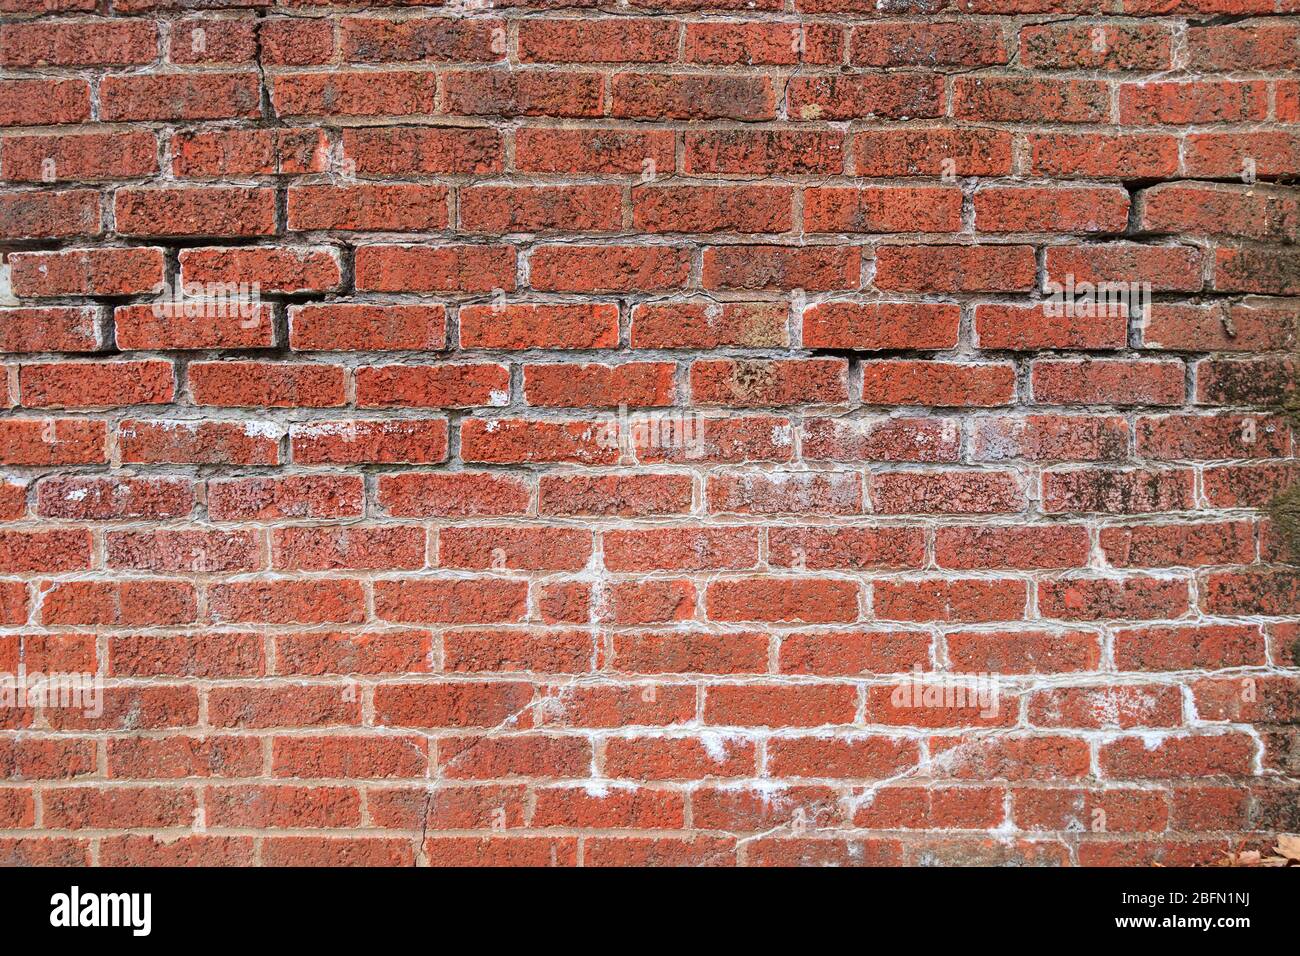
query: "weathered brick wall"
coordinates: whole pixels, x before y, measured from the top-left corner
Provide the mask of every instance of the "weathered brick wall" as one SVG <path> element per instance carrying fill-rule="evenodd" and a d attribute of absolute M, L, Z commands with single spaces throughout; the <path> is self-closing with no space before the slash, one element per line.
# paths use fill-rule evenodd
<path fill-rule="evenodd" d="M 0 335 L 8 394 L 0 434 L 0 672 L 95 676 L 103 714 L 47 702 L 0 708 L 0 861 L 130 863 L 1124 863 L 1204 861 L 1300 827 L 1297 664 L 1300 578 L 1288 562 L 1299 509 L 1289 407 L 1297 326 L 1300 141 L 1300 21 L 1295 0 L 583 0 L 334 6 L 327 0 L 0 0 L 0 238 L 7 256 Z M 1080 298 L 1097 281 L 1122 285 L 1120 302 Z M 953 674 L 997 701 L 957 697 Z"/>

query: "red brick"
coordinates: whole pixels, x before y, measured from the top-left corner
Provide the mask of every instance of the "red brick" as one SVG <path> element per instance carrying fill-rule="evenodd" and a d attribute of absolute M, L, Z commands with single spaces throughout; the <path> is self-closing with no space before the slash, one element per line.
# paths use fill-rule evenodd
<path fill-rule="evenodd" d="M 327 528 L 293 527 L 277 529 L 271 533 L 271 564 L 274 569 L 319 571 L 341 569 L 383 570 L 418 569 L 425 565 L 426 537 L 423 527 L 385 526 L 377 528 Z"/>
<path fill-rule="evenodd" d="M 929 361 L 870 361 L 862 363 L 862 400 L 864 404 L 883 405 L 992 406 L 1011 404 L 1014 397 L 1015 387 L 1014 369 L 1011 365 L 991 364 L 966 364 Z"/>
<path fill-rule="evenodd" d="M 777 303 L 736 303 L 704 304 L 681 302 L 668 304 L 646 303 L 637 305 L 632 309 L 631 343 L 633 348 L 689 349 L 728 346 L 742 348 L 778 347 L 788 345 L 788 309 Z"/>
<path fill-rule="evenodd" d="M 123 462 L 130 463 L 221 464 L 267 465 L 279 463 L 279 440 L 283 432 L 280 427 L 259 422 L 242 421 L 150 420 L 127 419 L 118 426 L 117 438 Z"/>
<path fill-rule="evenodd" d="M 364 594 L 360 583 L 350 580 L 269 580 L 214 585 L 209 591 L 209 614 L 215 622 L 284 624 L 357 623 L 364 619 Z"/>
<path fill-rule="evenodd" d="M 1007 232 L 1119 233 L 1125 231 L 1128 222 L 1129 198 L 1126 191 L 1117 187 L 1076 188 L 1034 187 L 1004 187 L 994 186 L 981 189 L 974 195 L 975 225 L 978 231 L 998 233 Z"/>
<path fill-rule="evenodd" d="M 1034 461 L 1122 461 L 1128 457 L 1129 429 L 1127 421 L 1120 416 L 1050 415 L 1033 415 L 1022 418 L 989 418 L 979 421 L 974 427 L 973 448 L 975 459 L 982 461 L 1004 461 L 1018 459 Z"/>
<path fill-rule="evenodd" d="M 200 405 L 271 407 L 328 407 L 341 405 L 344 401 L 344 371 L 341 367 L 322 364 L 297 364 L 242 361 L 192 363 L 189 368 L 189 386 L 194 402 Z"/>
<path fill-rule="evenodd" d="M 1274 249 L 1220 249 L 1216 250 L 1214 268 L 1214 288 L 1218 291 L 1258 293 L 1268 295 L 1292 296 L 1300 294 L 1300 265 L 1294 252 L 1288 248 Z"/>
<path fill-rule="evenodd" d="M 943 88 L 941 78 L 920 73 L 899 73 L 895 74 L 849 74 L 825 76 L 799 76 L 791 79 L 787 92 L 791 116 L 803 120 L 824 120 L 828 121 L 876 118 L 911 118 L 942 116 Z"/>
<path fill-rule="evenodd" d="M 687 250 L 669 246 L 574 246 L 542 246 L 535 248 L 530 257 L 530 268 L 533 287 L 537 290 L 585 293 L 667 290 L 684 286 L 689 275 L 689 260 Z"/>
<path fill-rule="evenodd" d="M 373 736 L 296 736 L 275 736 L 271 740 L 271 757 L 272 775 L 276 777 L 313 779 L 326 778 L 374 779 L 424 777 L 428 763 L 426 741 L 422 738 L 395 735 Z"/>
<path fill-rule="evenodd" d="M 409 473 L 381 476 L 378 481 L 377 502 L 391 515 L 398 517 L 461 517 L 522 514 L 527 510 L 530 496 L 528 490 L 521 481 L 512 477 L 487 473 L 458 472 L 454 473 Z"/>
<path fill-rule="evenodd" d="M 431 636 L 428 632 L 416 630 L 400 630 L 357 634 L 345 633 L 308 633 L 279 635 L 275 641 L 277 672 L 287 674 L 321 675 L 326 674 L 387 674 L 429 671 Z"/>
<path fill-rule="evenodd" d="M 1125 83 L 1119 86 L 1119 122 L 1130 125 L 1179 124 L 1205 124 L 1219 122 L 1246 122 L 1266 119 L 1268 112 L 1268 84 L 1258 81 L 1218 81 Z"/>
<path fill-rule="evenodd" d="M 1117 666 L 1124 670 L 1185 670 L 1204 668 L 1259 665 L 1264 663 L 1265 652 L 1264 639 L 1258 627 L 1253 625 L 1202 625 L 1196 626 L 1147 627 L 1117 630 L 1114 651 Z"/>
<path fill-rule="evenodd" d="M 118 232 L 139 236 L 180 236 L 235 237 L 270 235 L 277 231 L 274 190 L 248 187 L 210 187 L 206 188 L 138 188 L 118 190 L 115 199 L 115 215 Z"/>
<path fill-rule="evenodd" d="M 138 294 L 154 291 L 163 283 L 164 256 L 161 248 L 136 248 L 132 249 L 92 249 L 45 252 L 15 253 L 10 256 L 11 280 L 15 294 L 36 297 L 74 295 L 110 296 Z"/>
<path fill-rule="evenodd" d="M 277 518 L 321 518 L 358 517 L 362 510 L 363 486 L 359 476 L 333 475 L 301 475 L 278 478 L 252 478 L 209 481 L 207 485 L 207 503 L 209 517 L 214 520 L 269 520 Z"/>
<path fill-rule="evenodd" d="M 685 138 L 684 172 L 695 174 L 738 174 L 767 175 L 807 173 L 836 174 L 844 171 L 845 135 L 836 131 L 808 130 L 759 130 L 737 129 L 688 131 Z M 656 169 L 663 169 L 672 164 L 656 160 Z"/>
<path fill-rule="evenodd" d="M 811 232 L 837 233 L 956 232 L 961 230 L 961 195 L 959 189 L 942 187 L 882 187 L 852 188 L 820 187 L 804 190 L 804 229 Z"/>
<path fill-rule="evenodd" d="M 255 62 L 257 55 L 257 24 L 251 19 L 198 18 L 175 21 L 172 25 L 166 53 L 170 62 L 184 64 L 242 64 Z"/>
<path fill-rule="evenodd" d="M 74 189 L 57 192 L 14 192 L 0 193 L 0 239 L 49 239 L 99 236 L 103 230 L 99 195 L 96 191 Z"/>
<path fill-rule="evenodd" d="M 807 460 L 851 462 L 860 461 L 937 462 L 955 462 L 959 458 L 961 439 L 960 429 L 953 421 L 931 418 L 884 418 L 848 420 L 831 418 L 805 419 L 802 438 L 803 455 Z"/>
<path fill-rule="evenodd" d="M 1202 286 L 1200 251 L 1189 246 L 1151 246 L 1136 244 L 1054 246 L 1047 249 L 1046 260 L 1048 279 L 1065 285 L 1071 275 L 1076 288 L 1081 282 L 1149 283 L 1152 291 L 1199 291 Z"/>
<path fill-rule="evenodd" d="M 446 127 L 359 127 L 344 129 L 342 139 L 344 156 L 354 164 L 357 173 L 363 175 L 393 175 L 490 173 L 500 171 L 502 163 L 502 145 L 500 133 L 489 129 Z"/>
<path fill-rule="evenodd" d="M 632 224 L 637 230 L 649 233 L 707 233 L 728 232 L 751 233 L 779 233 L 788 231 L 792 225 L 792 190 L 784 187 L 752 186 L 717 187 L 682 186 L 634 188 L 632 192 Z M 570 223 L 570 228 L 585 228 L 580 217 Z M 616 214 L 610 218 L 618 225 Z"/>
<path fill-rule="evenodd" d="M 793 456 L 793 429 L 789 419 L 781 416 L 743 415 L 733 417 L 733 413 L 723 417 L 703 417 L 692 419 L 689 432 L 685 424 L 678 428 L 657 425 L 652 418 L 641 428 L 643 420 L 631 419 L 628 439 L 641 463 L 739 463 L 757 461 L 790 461 Z"/>
<path fill-rule="evenodd" d="M 520 171 L 533 173 L 608 174 L 629 173 L 640 174 L 672 171 L 675 161 L 672 132 L 667 131 L 618 130 L 610 129 L 556 129 L 523 127 L 515 133 L 515 165 Z"/>
<path fill-rule="evenodd" d="M 325 64 L 331 62 L 335 56 L 334 24 L 323 18 L 319 19 L 291 18 L 267 18 L 259 20 L 258 33 L 261 61 L 266 64 L 291 66 Z"/>
<path fill-rule="evenodd" d="M 974 333 L 981 348 L 1029 352 L 1045 349 L 1122 349 L 1127 343 L 1127 313 L 1123 304 L 1113 309 L 1099 302 L 1092 308 L 1081 309 L 1077 315 L 1068 314 L 1069 301 L 1062 303 L 1044 303 L 1038 306 L 979 304 L 975 310 Z"/>
<path fill-rule="evenodd" d="M 327 73 L 293 73 L 276 75 L 271 81 L 271 99 L 276 116 L 396 116 L 433 113 L 436 106 L 436 78 L 434 73 L 411 71 L 366 72 L 358 71 L 334 71 Z"/>
<path fill-rule="evenodd" d="M 952 472 L 885 472 L 873 474 L 870 480 L 868 495 L 874 510 L 883 514 L 979 514 L 1013 512 L 1021 509 L 1024 498 L 1024 488 L 1014 473 L 1003 471 L 956 471 Z"/>
<path fill-rule="evenodd" d="M 593 670 L 597 655 L 590 632 L 582 630 L 544 631 L 522 630 L 472 630 L 443 632 L 443 666 L 445 670 L 455 672 L 524 672 L 548 674 L 579 674 Z"/>
<path fill-rule="evenodd" d="M 1183 363 L 1118 359 L 1114 360 L 1058 360 L 1036 361 L 1032 364 L 1031 384 L 1036 401 L 1053 404 L 1176 405 L 1183 401 L 1185 372 Z"/>
<path fill-rule="evenodd" d="M 1043 617 L 1085 621 L 1109 618 L 1132 619 L 1174 618 L 1185 612 L 1188 604 L 1188 589 L 1185 581 L 1137 576 L 1128 576 L 1120 578 L 1083 577 L 1041 581 L 1038 586 L 1039 612 Z"/>
<path fill-rule="evenodd" d="M 526 705 L 533 696 L 532 686 L 519 682 L 475 682 L 458 681 L 436 684 L 412 685 L 385 685 L 376 689 L 375 698 L 376 718 L 385 726 L 448 727 L 493 727 Z"/>
<path fill-rule="evenodd" d="M 184 283 L 255 283 L 261 293 L 297 293 L 334 291 L 341 282 L 341 272 L 337 252 L 328 248 L 265 248 L 231 249 L 218 247 L 187 249 L 180 252 L 181 278 Z"/>
<path fill-rule="evenodd" d="M 854 689 L 848 685 L 827 684 L 773 685 L 720 685 L 712 686 L 706 691 L 704 717 L 706 724 L 727 726 L 782 727 L 808 727 L 851 722 L 856 705 Z"/>
<path fill-rule="evenodd" d="M 258 542 L 252 532 L 196 530 L 164 530 L 160 531 L 109 531 L 104 536 L 107 566 L 167 572 L 205 572 L 214 573 L 256 570 L 264 565 Z"/>
<path fill-rule="evenodd" d="M 115 133 L 90 133 L 82 135 L 50 136 L 34 135 L 6 138 L 0 158 L 0 173 L 5 179 L 32 182 L 61 181 L 90 181 L 140 178 L 158 171 L 157 142 L 155 135 L 147 130 Z"/>
<path fill-rule="evenodd" d="M 518 40 L 520 61 L 534 63 L 669 62 L 676 58 L 679 26 L 672 21 L 621 17 L 595 20 L 524 20 L 519 23 Z"/>
<path fill-rule="evenodd" d="M 1076 738 L 1055 736 L 992 736 L 966 743 L 950 738 L 931 739 L 934 757 L 954 779 L 973 780 L 1005 779 L 1010 781 L 1067 779 L 1080 779 L 1088 774 L 1089 754 L 1087 742 Z"/>
<path fill-rule="evenodd" d="M 463 231 L 487 233 L 493 235 L 524 232 L 530 233 L 563 231 L 596 232 L 617 230 L 622 224 L 621 190 L 610 186 L 500 187 L 479 186 L 461 189 L 458 194 L 459 224 Z M 391 232 L 391 227 L 384 223 L 383 228 Z"/>
<path fill-rule="evenodd" d="M 159 56 L 159 30 L 156 23 L 146 20 L 76 20 L 51 23 L 47 22 L 7 23 L 0 32 L 0 61 L 6 66 L 126 66 L 146 64 Z"/>
<path fill-rule="evenodd" d="M 411 232 L 442 229 L 448 222 L 446 187 L 412 184 L 292 185 L 288 190 L 287 223 L 289 230 L 302 231 L 321 230 Z"/>
<path fill-rule="evenodd" d="M 476 838 L 430 838 L 423 843 L 422 851 L 431 866 L 472 867 L 499 867 L 510 866 L 543 867 L 576 866 L 577 841 L 571 838 L 550 839 L 517 837 Z"/>
<path fill-rule="evenodd" d="M 702 282 L 703 288 L 726 290 L 803 289 L 809 291 L 850 290 L 859 288 L 860 257 L 857 249 L 832 246 L 753 246 L 729 245 L 707 248 L 704 253 Z"/>
<path fill-rule="evenodd" d="M 521 116 L 592 117 L 602 114 L 603 76 L 597 73 L 536 70 L 449 72 L 442 75 L 444 111 L 454 115 L 515 117 Z M 432 80 L 432 74 L 411 74 L 415 76 L 427 76 Z"/>
<path fill-rule="evenodd" d="M 1170 183 L 1143 190 L 1139 195 L 1140 223 L 1144 232 L 1239 237 L 1264 241 L 1293 242 L 1300 238 L 1300 201 L 1286 191 L 1260 186 L 1251 187 L 1216 184 L 1201 185 Z"/>
<path fill-rule="evenodd" d="M 1295 173 L 1300 167 L 1300 136 L 1282 130 L 1239 133 L 1192 133 L 1186 137 L 1184 171 L 1187 176 L 1209 176 L 1240 177 L 1249 172 L 1266 177 L 1276 177 Z"/>
<path fill-rule="evenodd" d="M 772 82 L 768 77 L 693 74 L 620 73 L 611 77 L 612 117 L 633 119 L 728 119 L 750 121 L 774 118 L 777 97 Z"/>
<path fill-rule="evenodd" d="M 106 425 L 103 421 L 63 418 L 23 418 L 0 422 L 0 462 L 9 465 L 57 465 L 102 463 L 106 461 Z"/>
<path fill-rule="evenodd" d="M 975 67 L 1007 63 L 1008 57 L 1000 24 L 989 22 L 970 23 L 955 20 L 917 23 L 880 23 L 854 26 L 850 39 L 849 60 L 852 65 L 879 68 L 901 66 L 933 67 L 956 66 Z"/>
<path fill-rule="evenodd" d="M 0 309 L 0 352 L 10 353 L 73 352 L 93 352 L 101 350 L 100 337 L 97 327 L 98 310 L 93 308 L 48 307 Z"/>
<path fill-rule="evenodd" d="M 324 171 L 328 158 L 327 144 L 321 130 L 287 127 L 278 129 L 184 131 L 174 134 L 171 142 L 173 171 L 178 177 L 204 179 L 231 176 L 310 173 Z"/>
<path fill-rule="evenodd" d="M 175 387 L 175 374 L 171 362 L 157 360 L 135 361 L 25 364 L 19 368 L 19 386 L 22 403 L 25 407 L 88 408 L 167 403 L 173 399 Z"/>
<path fill-rule="evenodd" d="M 951 305 L 922 303 L 835 303 L 816 304 L 803 315 L 803 341 L 806 346 L 821 348 L 849 348 L 857 350 L 927 349 L 941 350 L 956 346 L 961 309 Z"/>
<path fill-rule="evenodd" d="M 952 176 L 992 176 L 1011 173 L 1012 164 L 1011 134 L 1000 130 L 977 128 L 922 127 L 896 130 L 874 130 L 859 132 L 854 139 L 855 170 L 859 176 L 933 176 L 946 172 L 945 160 L 950 160 Z"/>
<path fill-rule="evenodd" d="M 1043 508 L 1049 512 L 1094 512 L 1110 514 L 1131 514 L 1189 509 L 1192 501 L 1192 472 L 1186 469 L 1125 469 L 1082 468 L 1047 472 L 1042 474 Z"/>
<path fill-rule="evenodd" d="M 428 351 L 441 349 L 446 345 L 447 329 L 446 309 L 440 305 L 374 305 L 347 303 L 315 303 L 289 307 L 289 343 L 295 351 L 368 351 L 374 349 Z"/>
<path fill-rule="evenodd" d="M 1217 774 L 1248 775 L 1255 750 L 1254 741 L 1243 735 L 1223 734 L 1216 736 L 1166 737 L 1154 748 L 1139 738 L 1123 738 L 1102 745 L 1098 757 L 1103 774 L 1116 779 L 1144 779 L 1174 777 L 1197 777 Z"/>
<path fill-rule="evenodd" d="M 1202 584 L 1201 603 L 1204 609 L 1212 613 L 1229 615 L 1281 615 L 1294 613 L 1294 608 L 1300 605 L 1300 585 L 1294 572 L 1288 569 L 1251 569 L 1213 573 Z"/>
<path fill-rule="evenodd" d="M 208 634 L 202 636 L 141 634 L 117 636 L 108 639 L 108 670 L 116 676 L 259 677 L 267 673 L 263 639 L 260 635 L 248 633 Z M 182 738 L 167 740 L 147 738 L 134 741 L 120 741 L 123 745 L 115 756 L 110 748 L 110 762 L 127 763 L 155 758 L 164 765 L 198 763 L 208 751 L 213 757 L 259 768 L 261 747 L 251 738 L 208 741 L 210 748 L 204 748 L 205 741 Z M 211 775 L 222 775 L 222 765 L 215 760 Z M 209 775 L 201 772 L 189 773 L 182 771 L 175 776 Z M 148 770 L 136 768 L 137 773 L 147 776 Z"/>
<path fill-rule="evenodd" d="M 852 622 L 859 617 L 859 590 L 854 582 L 831 579 L 773 578 L 754 577 L 716 580 L 709 584 L 705 597 L 706 611 L 712 621 L 771 621 L 815 623 Z"/>
<path fill-rule="evenodd" d="M 1090 548 L 1088 530 L 1080 525 L 1053 524 L 1009 527 L 981 526 L 966 526 L 940 527 L 935 534 L 935 558 L 938 566 L 959 570 L 1000 569 L 1032 570 L 1037 569 L 1083 567 L 1087 563 Z"/>
<path fill-rule="evenodd" d="M 607 568 L 617 571 L 662 570 L 744 569 L 756 566 L 758 553 L 758 539 L 756 529 L 714 527 L 701 529 L 679 528 L 648 529 L 639 531 L 607 531 L 603 536 L 605 563 Z"/>
<path fill-rule="evenodd" d="M 462 458 L 466 461 L 498 464 L 544 462 L 569 462 L 589 464 L 614 464 L 619 456 L 617 426 L 610 423 L 581 420 L 560 421 L 516 418 L 466 418 L 461 425 Z"/>
<path fill-rule="evenodd" d="M 1026 135 L 1029 151 L 1029 170 L 1036 175 L 1075 179 L 1130 179 L 1148 177 L 1172 177 L 1179 171 L 1179 140 L 1172 135 L 1148 133 L 1090 133 L 1031 132 Z"/>
<path fill-rule="evenodd" d="M 485 364 L 397 365 L 364 366 L 355 371 L 356 404 L 360 407 L 452 407 L 497 406 L 509 403 L 509 370 L 503 365 Z"/>
<path fill-rule="evenodd" d="M 449 579 L 445 580 L 401 579 L 378 581 L 375 586 L 375 613 L 380 619 L 403 623 L 505 623 L 519 621 L 524 616 L 527 585 L 523 580 L 491 579 Z"/>
<path fill-rule="evenodd" d="M 1167 415 L 1141 417 L 1136 421 L 1137 454 L 1153 460 L 1284 458 L 1292 445 L 1289 424 L 1282 418 L 1254 415 Z"/>
<path fill-rule="evenodd" d="M 49 125 L 71 124 L 89 120 L 91 115 L 90 84 L 84 79 L 11 79 L 0 82 L 0 126 Z"/>
<path fill-rule="evenodd" d="M 924 536 L 920 529 L 899 527 L 863 528 L 826 528 L 810 526 L 806 527 L 774 527 L 769 529 L 769 560 L 773 565 L 812 570 L 892 568 L 919 568 L 923 561 L 925 546 Z"/>
<path fill-rule="evenodd" d="M 362 246 L 356 250 L 356 285 L 359 290 L 387 292 L 441 292 L 464 293 L 490 292 L 496 289 L 512 291 L 515 283 L 515 252 L 513 248 L 500 246 Z"/>
<path fill-rule="evenodd" d="M 106 76 L 99 86 L 100 120 L 113 122 L 134 121 L 187 121 L 260 117 L 261 113 L 258 74 L 251 72 L 140 75 Z"/>
<path fill-rule="evenodd" d="M 502 59 L 505 52 L 505 27 L 501 21 L 481 18 L 462 20 L 452 17 L 416 17 L 399 21 L 368 17 L 344 17 L 339 22 L 339 35 L 343 61 L 361 63 L 451 61 L 488 62 Z"/>
<path fill-rule="evenodd" d="M 617 365 L 603 365 L 558 363 L 530 364 L 524 367 L 524 399 L 529 405 L 543 407 L 612 407 L 633 406 L 648 407 L 673 405 L 676 391 L 675 380 L 676 364 L 664 362 L 630 362 Z"/>
<path fill-rule="evenodd" d="M 949 659 L 955 671 L 1008 674 L 1023 673 L 1053 673 L 1097 670 L 1102 652 L 1096 634 L 1064 632 L 1060 634 L 1044 631 L 968 631 L 951 633 L 946 636 Z"/>
<path fill-rule="evenodd" d="M 1020 61 L 1026 68 L 1063 70 L 1076 69 L 1118 71 L 1162 71 L 1172 67 L 1172 31 L 1164 23 L 1056 24 L 1026 25 L 1019 30 Z"/>
<path fill-rule="evenodd" d="M 859 474 L 822 471 L 799 472 L 753 472 L 715 473 L 707 479 L 706 492 L 709 511 L 715 513 L 740 514 L 857 514 L 861 511 L 863 482 Z"/>
<path fill-rule="evenodd" d="M 909 581 L 880 581 L 873 586 L 873 611 L 876 618 L 883 621 L 945 621 L 974 622 L 1019 620 L 1025 616 L 1027 590 L 1023 582 L 1011 580 L 955 579 L 933 579 Z"/>
<path fill-rule="evenodd" d="M 378 420 L 355 419 L 294 425 L 290 429 L 290 445 L 293 460 L 300 464 L 396 463 L 425 464 L 445 461 L 448 451 L 448 430 L 446 420 L 441 418 L 405 418 Z"/>
<path fill-rule="evenodd" d="M 1152 303 L 1142 331 L 1143 348 L 1177 351 L 1214 351 L 1237 352 L 1290 350 L 1296 341 L 1297 323 L 1300 313 L 1292 309 L 1267 305 L 1233 304 L 1227 307 Z"/>
<path fill-rule="evenodd" d="M 1293 69 L 1300 66 L 1300 56 L 1296 56 L 1297 34 L 1296 25 L 1283 19 L 1254 20 L 1237 24 L 1198 26 L 1188 29 L 1189 66 L 1199 71 L 1251 69 L 1256 70 Z"/>
<path fill-rule="evenodd" d="M 230 294 L 220 293 L 214 299 L 164 300 L 146 305 L 117 306 L 113 316 L 116 345 L 123 350 L 194 350 L 218 348 L 269 348 L 275 343 L 274 317 L 269 304 L 257 302 L 250 293 L 242 296 L 236 287 Z"/>
<path fill-rule="evenodd" d="M 811 64 L 836 64 L 841 60 L 843 46 L 842 31 L 834 24 L 806 23 L 798 26 L 772 22 L 687 23 L 685 30 L 684 58 L 687 62 L 738 66 Z"/>
<path fill-rule="evenodd" d="M 886 246 L 877 250 L 875 284 L 880 290 L 918 292 L 1024 291 L 1035 287 L 1036 271 L 1033 250 L 1027 246 Z"/>
<path fill-rule="evenodd" d="M 1169 813 L 1166 799 L 1162 793 L 1139 789 L 1122 789 L 1102 790 L 1025 788 L 1014 790 L 1012 816 L 1018 826 L 1026 829 L 1055 831 L 1067 829 L 1117 833 L 1163 831 L 1168 823 Z"/>
<path fill-rule="evenodd" d="M 957 119 L 968 121 L 1079 123 L 1104 123 L 1109 116 L 1109 93 L 1106 83 L 1094 80 L 1072 79 L 1067 80 L 1008 76 L 978 77 L 959 76 L 954 80 L 952 114 Z"/>
<path fill-rule="evenodd" d="M 483 570 L 493 569 L 558 570 L 577 571 L 586 566 L 592 551 L 591 535 L 586 531 L 544 527 L 496 528 L 492 529 L 447 527 L 440 530 L 438 537 L 438 556 L 441 567 Z"/>
<path fill-rule="evenodd" d="M 691 398 L 696 404 L 741 407 L 842 403 L 848 400 L 846 363 L 836 359 L 786 360 L 712 360 L 695 362 L 690 369 Z"/>

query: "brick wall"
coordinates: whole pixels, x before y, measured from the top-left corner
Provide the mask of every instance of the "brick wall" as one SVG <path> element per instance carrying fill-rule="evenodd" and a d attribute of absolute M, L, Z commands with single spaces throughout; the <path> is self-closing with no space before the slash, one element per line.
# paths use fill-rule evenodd
<path fill-rule="evenodd" d="M 9 682 L 57 674 L 103 705 L 0 707 L 0 862 L 401 864 L 1190 863 L 1298 829 L 1300 578 L 1288 560 L 1300 520 L 1291 413 L 1299 284 L 1300 24 L 1295 0 L 682 0 L 335 6 L 323 0 L 0 0 L 0 239 L 7 257 L 0 339 L 8 385 L 0 436 L 0 668 Z"/>

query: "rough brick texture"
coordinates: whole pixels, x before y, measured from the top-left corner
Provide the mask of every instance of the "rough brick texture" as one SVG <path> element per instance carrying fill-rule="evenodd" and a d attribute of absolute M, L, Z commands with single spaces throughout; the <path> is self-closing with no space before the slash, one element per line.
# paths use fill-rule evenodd
<path fill-rule="evenodd" d="M 1294 0 L 480 0 L 334 5 L 330 0 L 6 0 L 0 7 L 0 363 L 0 671 L 96 674 L 103 713 L 56 705 L 0 708 L 0 863 L 407 865 L 1170 864 L 1204 862 L 1300 828 L 1300 481 L 1294 434 L 1300 283 L 1300 10 Z M 1118 304 L 1079 299 L 1098 282 L 1127 293 Z M 250 308 L 219 310 L 214 296 L 245 289 Z M 996 707 L 953 694 L 995 687 Z"/>

